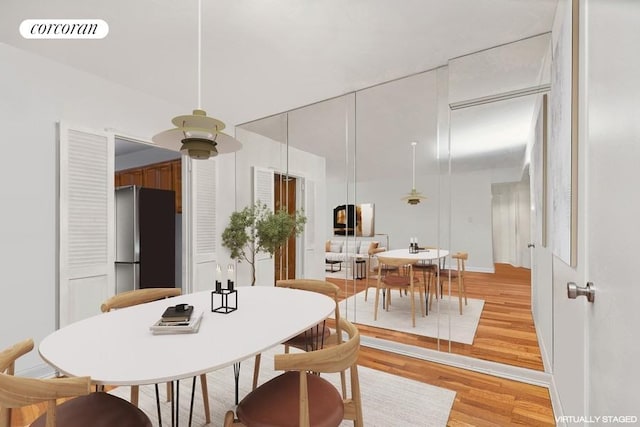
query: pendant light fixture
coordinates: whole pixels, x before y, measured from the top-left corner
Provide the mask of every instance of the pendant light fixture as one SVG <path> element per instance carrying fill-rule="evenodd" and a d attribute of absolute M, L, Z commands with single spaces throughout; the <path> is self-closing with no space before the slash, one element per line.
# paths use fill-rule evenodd
<path fill-rule="evenodd" d="M 237 151 L 241 149 L 242 144 L 231 136 L 221 132 L 225 128 L 225 124 L 221 121 L 206 115 L 205 111 L 201 107 L 201 94 L 202 18 L 202 0 L 198 0 L 198 42 L 197 46 L 198 52 L 197 80 L 198 92 L 198 108 L 193 110 L 192 114 L 178 116 L 172 119 L 172 123 L 177 127 L 157 134 L 151 140 L 159 146 L 174 150 L 179 149 L 195 159 L 205 159 L 221 154 Z"/>
<path fill-rule="evenodd" d="M 415 151 L 417 142 L 412 142 L 412 189 L 410 193 L 402 198 L 402 200 L 406 200 L 408 204 L 413 205 L 420 203 L 420 201 L 426 199 L 420 192 L 416 191 L 415 184 Z"/>

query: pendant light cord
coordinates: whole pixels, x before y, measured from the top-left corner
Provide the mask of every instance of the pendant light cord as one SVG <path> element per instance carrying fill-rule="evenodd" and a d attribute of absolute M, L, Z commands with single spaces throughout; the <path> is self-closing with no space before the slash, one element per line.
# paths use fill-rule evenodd
<path fill-rule="evenodd" d="M 412 152 L 413 150 L 412 156 L 413 160 L 412 165 L 412 189 L 415 190 L 415 156 L 416 142 L 413 142 L 411 143 L 412 147 Z"/>
<path fill-rule="evenodd" d="M 202 0 L 198 0 L 198 35 L 197 50 L 198 48 L 197 57 L 198 64 L 197 75 L 197 92 L 198 90 L 197 99 L 197 103 L 198 109 L 201 109 L 201 62 L 202 50 L 201 46 L 202 42 Z"/>

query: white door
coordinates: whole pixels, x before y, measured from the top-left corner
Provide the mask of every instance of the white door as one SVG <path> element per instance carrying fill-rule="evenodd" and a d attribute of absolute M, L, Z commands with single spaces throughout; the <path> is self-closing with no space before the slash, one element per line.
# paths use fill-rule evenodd
<path fill-rule="evenodd" d="M 585 63 L 581 66 L 586 84 L 580 106 L 582 123 L 580 132 L 578 193 L 579 201 L 578 267 L 573 269 L 554 258 L 554 379 L 560 399 L 563 418 L 558 420 L 559 425 L 602 425 L 614 423 L 638 423 L 640 419 L 637 386 L 640 382 L 640 346 L 637 341 L 640 323 L 638 287 L 636 282 L 640 236 L 640 197 L 638 169 L 640 162 L 640 60 L 636 54 L 640 40 L 640 2 L 617 0 L 581 0 L 584 13 L 581 23 L 583 31 L 581 54 Z M 575 281 L 580 287 L 591 281 L 596 289 L 595 302 L 589 303 L 584 296 L 570 301 L 566 294 L 566 281 Z"/>
<path fill-rule="evenodd" d="M 583 195 L 588 191 L 584 179 L 584 156 L 579 156 L 579 161 L 574 161 L 578 171 L 577 194 L 568 189 L 574 169 L 570 158 L 575 151 L 564 151 L 571 146 L 573 137 L 580 136 L 579 143 L 585 144 L 584 136 L 572 128 L 572 91 L 578 90 L 571 85 L 579 81 L 572 73 L 580 71 L 572 63 L 572 48 L 573 32 L 579 28 L 576 22 L 572 22 L 572 15 L 577 18 L 579 14 L 572 14 L 572 5 L 584 0 L 560 0 L 554 24 L 552 77 L 551 92 L 549 96 L 550 127 L 548 153 L 549 173 L 548 188 L 550 193 L 549 214 L 549 244 L 552 252 L 553 290 L 553 377 L 561 406 L 555 408 L 556 416 L 584 416 L 587 412 L 586 392 L 588 385 L 586 374 L 586 346 L 585 309 L 588 302 L 581 300 L 568 300 L 567 295 L 567 282 L 583 284 L 586 265 L 584 254 L 585 245 L 584 234 L 586 218 Z M 579 243 L 572 248 L 570 227 L 572 214 L 577 216 L 578 231 L 577 239 Z M 574 110 L 582 113 L 580 118 L 585 118 L 584 97 L 580 97 L 579 109 Z M 577 212 L 567 213 L 568 208 L 575 209 L 572 201 L 579 201 Z M 568 264 L 573 256 L 577 260 L 575 267 Z M 577 153 L 584 154 L 581 145 Z M 565 425 L 561 418 L 557 424 Z"/>
<path fill-rule="evenodd" d="M 265 204 L 269 209 L 273 211 L 275 206 L 274 179 L 274 170 L 255 166 L 253 168 L 253 203 L 261 202 Z M 268 253 L 262 252 L 258 252 L 255 259 L 256 275 L 256 285 L 274 286 L 275 282 L 275 268 L 273 259 Z"/>
<path fill-rule="evenodd" d="M 637 280 L 640 255 L 640 60 L 638 53 L 640 42 L 640 2 L 628 0 L 592 0 L 587 2 L 587 49 L 588 119 L 586 159 L 586 203 L 587 221 L 586 225 L 587 259 L 586 280 L 593 282 L 597 290 L 594 304 L 588 304 L 584 301 L 574 301 L 585 306 L 588 348 L 587 371 L 587 403 L 590 416 L 629 416 L 634 418 L 616 421 L 640 423 L 640 401 L 637 390 L 640 383 L 640 343 L 640 287 Z M 611 423 L 615 420 L 602 418 L 600 424 Z"/>
<path fill-rule="evenodd" d="M 58 288 L 58 326 L 62 327 L 70 323 L 99 313 L 101 303 L 115 292 L 114 209 L 114 135 L 94 131 L 80 130 L 61 123 L 59 127 L 59 271 Z"/>

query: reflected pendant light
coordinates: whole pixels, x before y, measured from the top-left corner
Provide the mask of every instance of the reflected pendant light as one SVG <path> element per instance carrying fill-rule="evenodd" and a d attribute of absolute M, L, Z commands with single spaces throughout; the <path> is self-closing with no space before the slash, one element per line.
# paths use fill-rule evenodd
<path fill-rule="evenodd" d="M 426 199 L 420 192 L 416 191 L 415 184 L 415 151 L 417 143 L 412 141 L 412 189 L 409 194 L 403 197 L 402 200 L 406 200 L 408 204 L 413 205 L 420 203 L 420 201 Z"/>
<path fill-rule="evenodd" d="M 173 118 L 172 123 L 177 127 L 165 131 L 153 136 L 152 141 L 159 146 L 173 150 L 178 149 L 195 159 L 207 159 L 216 155 L 238 151 L 242 147 L 241 143 L 231 136 L 221 132 L 225 128 L 225 124 L 221 121 L 206 115 L 205 111 L 200 108 L 201 102 L 201 77 L 202 9 L 201 0 L 198 0 L 198 67 L 197 71 L 198 85 L 198 108 L 193 110 L 192 115 L 183 115 Z"/>

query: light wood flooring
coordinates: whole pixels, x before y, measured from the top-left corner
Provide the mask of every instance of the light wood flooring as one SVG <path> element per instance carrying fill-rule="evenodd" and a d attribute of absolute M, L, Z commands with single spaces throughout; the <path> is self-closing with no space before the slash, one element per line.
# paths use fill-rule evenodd
<path fill-rule="evenodd" d="M 535 370 L 544 370 L 531 311 L 530 282 L 530 270 L 523 268 L 516 268 L 506 264 L 496 264 L 495 274 L 467 272 L 465 276 L 467 298 L 483 299 L 485 302 L 473 345 L 451 342 L 451 351 L 454 353 Z M 362 325 L 358 325 L 362 334 L 431 349 L 438 350 L 438 341 L 432 338 Z M 366 283 L 365 279 L 355 281 L 349 280 L 327 278 L 343 290 L 342 298 L 364 290 Z M 440 350 L 448 351 L 448 342 L 440 340 Z M 375 290 L 375 281 L 371 280 L 369 294 Z M 452 289 L 452 299 L 457 300 L 457 293 Z"/>
<path fill-rule="evenodd" d="M 549 394 L 546 388 L 518 382 L 369 348 L 362 347 L 359 361 L 361 365 L 456 391 L 456 396 L 448 423 L 449 426 L 508 426 L 515 425 L 538 426 L 551 426 L 555 425 Z M 468 297 L 485 299 L 485 305 L 473 346 L 453 343 L 453 352 L 488 360 L 541 370 L 542 365 L 530 311 L 530 284 L 529 271 L 505 265 L 496 265 L 496 274 L 467 273 L 466 280 Z M 362 334 L 429 348 L 435 348 L 435 340 L 423 337 L 359 325 Z M 11 426 L 24 426 L 31 422 L 42 410 L 39 406 L 31 406 L 14 412 Z M 356 292 L 364 289 L 364 279 L 356 282 Z M 353 282 L 349 283 L 343 297 L 352 294 Z M 331 280 L 340 285 L 344 284 L 344 280 Z M 212 425 L 220 425 L 215 419 Z"/>
<path fill-rule="evenodd" d="M 506 426 L 515 425 L 538 426 L 555 426 L 549 393 L 546 388 L 518 382 L 369 348 L 363 347 L 361 351 L 360 364 L 369 367 L 456 391 L 456 397 L 448 423 L 449 426 Z M 544 370 L 530 308 L 530 270 L 497 263 L 495 274 L 467 272 L 465 278 L 467 297 L 486 300 L 473 344 L 452 343 L 452 352 L 477 358 L 537 370 Z M 358 324 L 361 334 L 431 349 L 437 349 L 437 339 L 378 328 Z M 328 278 L 343 289 L 343 299 L 364 289 L 366 280 L 348 281 Z M 376 286 L 371 280 L 370 286 Z"/>

